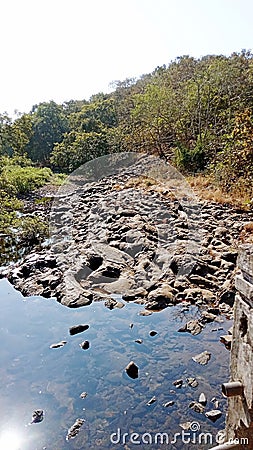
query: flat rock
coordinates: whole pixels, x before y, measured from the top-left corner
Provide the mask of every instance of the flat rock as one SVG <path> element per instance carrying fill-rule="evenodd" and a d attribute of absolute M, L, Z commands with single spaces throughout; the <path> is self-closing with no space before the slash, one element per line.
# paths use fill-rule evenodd
<path fill-rule="evenodd" d="M 81 325 L 76 325 L 69 328 L 69 333 L 70 335 L 74 335 L 85 331 L 88 329 L 89 329 L 89 325 L 85 325 L 79 324 Z"/>
<path fill-rule="evenodd" d="M 231 349 L 232 343 L 232 336 L 233 335 L 230 334 L 226 335 L 220 336 L 220 342 L 224 344 L 227 349 Z"/>
<path fill-rule="evenodd" d="M 222 415 L 222 412 L 219 410 L 212 410 L 210 411 L 209 411 L 205 413 L 206 417 L 210 419 L 213 423 L 214 422 L 219 419 Z"/>
<path fill-rule="evenodd" d="M 205 351 L 201 353 L 193 357 L 192 356 L 193 361 L 194 361 L 202 365 L 206 365 L 209 361 L 211 358 L 211 353 L 207 351 Z"/>
<path fill-rule="evenodd" d="M 204 325 L 197 319 L 193 319 L 189 321 L 186 324 L 178 330 L 178 332 L 188 332 L 192 334 L 193 335 L 197 335 L 201 333 L 204 327 Z"/>
<path fill-rule="evenodd" d="M 54 349 L 56 348 L 60 348 L 64 346 L 65 344 L 66 346 L 67 341 L 63 341 L 65 340 L 61 341 L 57 343 L 52 344 L 51 343 L 50 348 Z"/>

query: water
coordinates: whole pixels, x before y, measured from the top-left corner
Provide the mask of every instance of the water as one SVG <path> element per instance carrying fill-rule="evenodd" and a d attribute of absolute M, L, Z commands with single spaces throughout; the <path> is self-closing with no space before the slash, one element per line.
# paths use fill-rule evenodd
<path fill-rule="evenodd" d="M 36 297 L 24 298 L 5 280 L 0 281 L 1 314 L 0 319 L 0 372 L 1 376 L 0 395 L 0 450 L 14 450 L 117 449 L 133 449 L 137 446 L 129 441 L 130 436 L 118 439 L 118 428 L 122 433 L 138 433 L 142 438 L 144 433 L 150 433 L 137 447 L 143 449 L 208 449 L 211 445 L 183 443 L 181 436 L 174 445 L 150 444 L 144 442 L 158 432 L 167 433 L 171 442 L 174 432 L 182 433 L 179 424 L 188 421 L 200 423 L 202 432 L 210 432 L 215 440 L 217 431 L 224 428 L 226 401 L 221 395 L 221 384 L 229 379 L 229 353 L 219 341 L 219 337 L 231 326 L 231 322 L 224 320 L 223 331 L 210 331 L 221 324 L 208 324 L 200 335 L 194 337 L 187 333 L 178 333 L 178 329 L 189 319 L 198 315 L 198 310 L 192 306 L 188 312 L 182 312 L 182 306 L 172 307 L 145 317 L 137 314 L 144 307 L 133 303 L 127 303 L 123 309 L 108 310 L 102 302 L 74 310 L 62 306 L 55 301 Z M 201 392 L 205 393 L 208 399 L 206 410 L 214 409 L 210 400 L 214 397 L 220 400 L 220 408 L 223 412 L 222 417 L 214 424 L 202 414 L 198 414 L 188 407 L 192 400 L 197 400 Z M 77 418 L 86 419 L 76 439 L 66 441 L 67 431 Z M 194 389 L 186 384 L 180 389 L 176 389 L 173 383 L 177 378 L 196 377 L 200 385 Z M 205 350 L 211 351 L 212 357 L 207 367 L 196 364 L 191 357 Z M 124 369 L 132 359 L 139 367 L 139 378 L 135 380 L 128 377 Z M 89 330 L 74 336 L 69 335 L 69 327 L 78 324 L 89 324 Z M 41 423 L 29 425 L 35 409 L 43 409 L 46 415 Z M 63 348 L 51 349 L 50 345 L 65 339 L 67 343 Z M 87 339 L 91 344 L 89 350 L 82 350 L 78 344 Z M 176 401 L 172 407 L 164 408 L 163 403 L 172 400 Z M 154 395 L 158 400 L 150 406 L 146 404 Z M 157 330 L 157 335 L 152 337 L 148 334 L 152 330 Z M 85 390 L 88 395 L 84 400 L 79 397 Z M 141 345 L 134 341 L 138 338 L 144 339 Z M 115 444 L 111 442 L 111 433 L 117 433 L 113 436 Z"/>

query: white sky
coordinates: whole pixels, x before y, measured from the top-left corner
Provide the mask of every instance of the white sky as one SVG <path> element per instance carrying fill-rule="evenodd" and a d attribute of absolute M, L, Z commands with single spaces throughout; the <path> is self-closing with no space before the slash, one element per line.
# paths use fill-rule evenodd
<path fill-rule="evenodd" d="M 247 0 L 14 0 L 0 0 L 0 113 L 6 111 L 12 115 L 15 108 L 21 112 L 30 111 L 33 104 L 52 99 L 59 103 L 72 99 L 88 99 L 91 95 L 102 91 L 106 92 L 110 82 L 140 75 L 154 70 L 158 65 L 167 64 L 177 56 L 188 54 L 197 57 L 209 54 L 227 54 L 244 49 L 253 49 L 253 0 Z"/>

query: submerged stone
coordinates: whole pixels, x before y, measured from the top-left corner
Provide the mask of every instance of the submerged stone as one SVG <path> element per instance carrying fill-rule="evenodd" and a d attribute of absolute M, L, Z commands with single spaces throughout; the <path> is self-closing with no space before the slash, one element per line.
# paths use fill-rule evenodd
<path fill-rule="evenodd" d="M 85 421 L 86 420 L 78 418 L 68 431 L 66 438 L 67 441 L 76 437 L 79 432 L 81 427 Z"/>
<path fill-rule="evenodd" d="M 127 375 L 131 378 L 135 379 L 138 378 L 138 370 L 139 370 L 137 365 L 132 361 L 127 365 L 127 366 L 125 370 L 126 370 Z"/>
<path fill-rule="evenodd" d="M 70 335 L 74 335 L 82 332 L 87 330 L 89 327 L 89 325 L 84 325 L 80 324 L 80 325 L 73 326 L 69 328 L 69 333 Z"/>

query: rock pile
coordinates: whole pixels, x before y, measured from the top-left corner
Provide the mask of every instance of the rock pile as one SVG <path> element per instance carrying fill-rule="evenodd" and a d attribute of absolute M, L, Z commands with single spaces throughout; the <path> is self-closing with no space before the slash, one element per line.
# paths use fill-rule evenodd
<path fill-rule="evenodd" d="M 55 199 L 51 215 L 51 237 L 48 246 L 27 256 L 19 263 L 2 273 L 19 290 L 25 295 L 41 295 L 47 298 L 53 297 L 66 306 L 73 308 L 87 305 L 96 300 L 106 300 L 108 308 L 121 307 L 122 303 L 112 297 L 117 294 L 125 301 L 135 301 L 143 304 L 148 313 L 182 302 L 204 306 L 207 312 L 198 323 L 188 323 L 184 330 L 197 335 L 206 322 L 215 320 L 215 316 L 221 312 L 231 314 L 235 293 L 233 280 L 237 255 L 238 238 L 243 227 L 252 217 L 252 213 L 243 213 L 228 206 L 197 200 L 191 192 L 182 187 L 183 179 L 177 180 L 173 172 L 161 170 L 162 178 L 158 176 L 160 168 L 160 159 L 136 156 L 127 167 L 118 163 L 111 171 L 101 170 L 95 178 L 93 169 L 91 176 L 74 173 L 67 185 L 61 188 Z"/>

